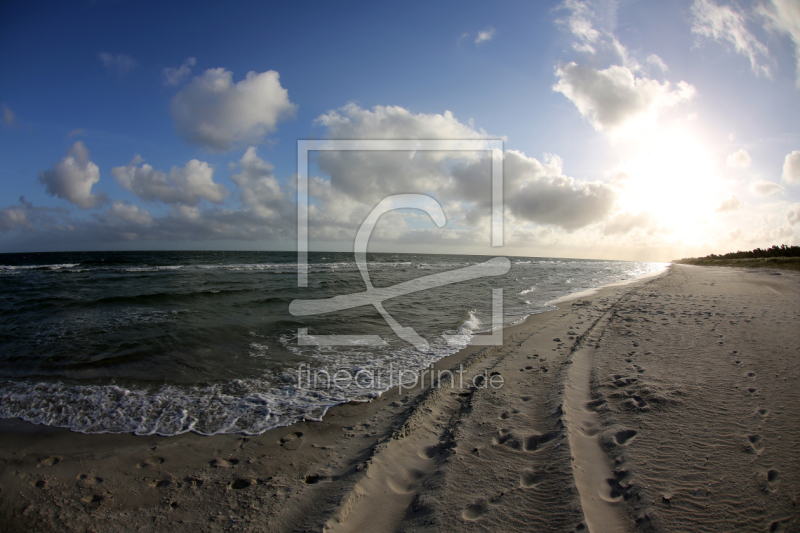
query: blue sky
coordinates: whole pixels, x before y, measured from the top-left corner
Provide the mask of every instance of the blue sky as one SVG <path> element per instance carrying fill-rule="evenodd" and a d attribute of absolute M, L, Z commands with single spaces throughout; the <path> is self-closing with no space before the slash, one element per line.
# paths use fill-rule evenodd
<path fill-rule="evenodd" d="M 769 0 L 737 3 L 720 0 L 595 2 L 294 3 L 243 2 L 218 4 L 127 2 L 4 2 L 0 10 L 0 100 L 3 106 L 0 157 L 0 252 L 114 249 L 294 249 L 296 140 L 312 138 L 504 139 L 506 152 L 506 245 L 502 251 L 489 246 L 486 154 L 416 154 L 407 161 L 390 155 L 326 154 L 311 169 L 311 248 L 348 251 L 360 222 L 383 196 L 405 191 L 431 194 L 443 205 L 449 223 L 443 230 L 413 211 L 386 215 L 373 234 L 373 250 L 669 260 L 676 257 L 800 241 L 800 4 L 793 0 Z"/>

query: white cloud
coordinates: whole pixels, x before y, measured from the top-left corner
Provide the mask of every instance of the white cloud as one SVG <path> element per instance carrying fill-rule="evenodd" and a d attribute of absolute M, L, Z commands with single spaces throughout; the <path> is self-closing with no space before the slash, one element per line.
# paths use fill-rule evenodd
<path fill-rule="evenodd" d="M 668 67 L 664 61 L 656 54 L 650 54 L 647 58 L 647 62 L 652 65 L 658 67 L 661 71 L 665 73 L 668 71 Z"/>
<path fill-rule="evenodd" d="M 235 145 L 246 143 L 257 143 L 267 134 L 275 131 L 278 122 L 294 116 L 296 105 L 290 102 L 287 91 L 281 86 L 278 73 L 274 71 L 259 73 L 252 71 L 248 73 L 245 79 L 233 84 L 231 72 L 221 68 L 207 70 L 182 88 L 171 101 L 171 113 L 178 133 L 187 143 L 199 145 L 209 150 L 219 152 L 229 150 Z"/>
<path fill-rule="evenodd" d="M 788 224 L 793 225 L 800 222 L 800 203 L 792 204 L 785 214 Z"/>
<path fill-rule="evenodd" d="M 795 47 L 795 56 L 797 64 L 796 77 L 796 85 L 800 89 L 800 4 L 795 0 L 772 0 L 771 4 L 759 4 L 756 9 L 758 13 L 767 19 L 767 28 L 776 30 L 783 33 L 790 35 Z"/>
<path fill-rule="evenodd" d="M 732 211 L 738 209 L 741 205 L 740 201 L 734 194 L 728 198 L 722 201 L 718 208 L 715 210 L 718 212 Z"/>
<path fill-rule="evenodd" d="M 363 202 L 373 202 L 391 194 L 413 191 L 441 191 L 453 186 L 446 167 L 453 162 L 469 162 L 482 156 L 475 152 L 390 151 L 380 152 L 340 151 L 325 151 L 319 153 L 318 160 L 320 169 L 331 178 L 334 188 Z M 321 116 L 315 121 L 327 128 L 325 136 L 332 139 L 486 139 L 489 135 L 460 122 L 448 110 L 441 114 L 414 114 L 399 106 L 377 106 L 370 110 L 361 108 L 353 103 Z"/>
<path fill-rule="evenodd" d="M 121 77 L 127 74 L 139 63 L 127 54 L 120 54 L 115 56 L 106 52 L 102 52 L 98 56 L 105 67 L 109 72 L 114 73 Z"/>
<path fill-rule="evenodd" d="M 775 194 L 784 190 L 784 187 L 779 184 L 759 179 L 751 184 L 751 191 L 755 194 L 759 196 L 767 196 Z"/>
<path fill-rule="evenodd" d="M 576 105 L 581 114 L 589 120 L 597 131 L 615 131 L 644 125 L 655 121 L 661 110 L 691 99 L 697 92 L 692 85 L 682 81 L 674 87 L 668 82 L 661 83 L 655 80 L 636 76 L 628 67 L 616 65 L 600 70 L 572 62 L 558 67 L 556 71 L 559 81 L 553 86 L 554 90 L 563 94 Z"/>
<path fill-rule="evenodd" d="M 489 27 L 486 29 L 478 32 L 477 36 L 474 41 L 475 45 L 480 45 L 484 43 L 492 40 L 495 34 L 495 30 L 493 27 Z"/>
<path fill-rule="evenodd" d="M 143 163 L 143 159 L 138 155 L 126 166 L 114 167 L 111 173 L 121 187 L 134 193 L 145 200 L 158 200 L 165 203 L 174 204 L 195 205 L 203 199 L 219 204 L 229 192 L 224 186 L 213 181 L 213 168 L 207 163 L 194 159 L 190 161 L 183 167 L 173 167 L 168 174 L 160 170 L 155 170 L 152 166 Z"/>
<path fill-rule="evenodd" d="M 616 198 L 613 189 L 602 183 L 579 183 L 572 178 L 563 175 L 560 158 L 553 157 L 544 165 L 534 158 L 530 158 L 518 151 L 506 151 L 504 163 L 504 178 L 508 183 L 506 189 L 505 206 L 516 217 L 539 224 L 552 224 L 571 231 L 584 227 L 605 217 L 614 205 Z"/>
<path fill-rule="evenodd" d="M 315 179 L 310 182 L 311 195 L 320 200 L 312 214 L 316 220 L 325 220 L 330 228 L 335 220 L 352 225 L 379 200 L 390 194 L 420 192 L 432 195 L 447 205 L 448 219 L 469 227 L 483 224 L 489 215 L 491 203 L 490 178 L 490 159 L 482 152 L 387 151 L 383 152 L 323 151 L 318 154 L 318 167 L 330 180 Z M 520 223 L 552 224 L 571 231 L 596 221 L 607 214 L 614 202 L 615 196 L 611 187 L 598 183 L 582 183 L 563 175 L 561 159 L 550 155 L 544 164 L 519 152 L 509 151 L 504 155 L 505 207 Z M 369 110 L 350 104 L 344 108 L 325 114 L 316 120 L 327 128 L 326 137 L 337 139 L 487 139 L 489 135 L 460 122 L 449 111 L 442 114 L 414 114 L 403 108 L 378 106 Z"/>
<path fill-rule="evenodd" d="M 67 156 L 54 165 L 53 169 L 40 172 L 39 179 L 46 187 L 47 193 L 67 200 L 83 208 L 92 208 L 107 200 L 105 193 L 92 194 L 91 187 L 101 179 L 98 166 L 89 160 L 89 151 L 81 141 L 76 141 L 69 151 Z"/>
<path fill-rule="evenodd" d="M 6 208 L 0 209 L 0 231 L 5 232 L 20 230 L 32 231 L 49 227 L 64 227 L 70 224 L 59 224 L 55 217 L 62 217 L 68 214 L 68 210 L 60 208 L 37 207 L 30 202 L 26 201 L 24 196 L 20 196 L 18 204 L 10 206 Z"/>
<path fill-rule="evenodd" d="M 24 205 L 24 197 L 20 197 L 21 205 L 17 206 L 11 206 L 6 208 L 0 209 L 0 230 L 5 231 L 10 231 L 15 229 L 18 227 L 23 227 L 29 225 L 28 214 L 28 209 L 26 205 Z"/>
<path fill-rule="evenodd" d="M 243 205 L 251 209 L 258 217 L 271 219 L 275 219 L 287 214 L 293 207 L 291 195 L 283 191 L 273 173 L 273 167 L 270 163 L 259 158 L 254 147 L 249 147 L 239 162 L 241 173 L 230 176 L 239 188 L 239 198 Z"/>
<path fill-rule="evenodd" d="M 178 85 L 191 74 L 191 69 L 196 63 L 196 58 L 192 57 L 188 57 L 178 68 L 172 67 L 167 67 L 163 69 L 164 85 Z"/>
<path fill-rule="evenodd" d="M 600 39 L 601 33 L 593 27 L 594 12 L 589 7 L 587 3 L 575 0 L 567 0 L 559 7 L 572 11 L 567 21 L 556 21 L 559 23 L 566 24 L 574 35 L 586 43 L 595 43 Z"/>
<path fill-rule="evenodd" d="M 16 119 L 16 114 L 6 105 L 8 104 L 3 103 L 2 108 L 3 119 L 3 123 L 10 126 L 14 124 Z"/>
<path fill-rule="evenodd" d="M 800 151 L 793 151 L 785 157 L 783 168 L 782 179 L 785 183 L 794 184 L 800 184 Z"/>
<path fill-rule="evenodd" d="M 575 51 L 591 55 L 593 64 L 608 62 L 623 65 L 635 72 L 642 70 L 641 66 L 628 52 L 627 48 L 621 44 L 612 31 L 605 29 L 598 29 L 594 26 L 598 19 L 595 13 L 589 6 L 589 2 L 574 0 L 567 0 L 558 7 L 571 12 L 567 20 L 556 20 L 556 24 L 567 27 L 578 40 L 571 45 Z M 610 3 L 606 8 L 606 20 L 616 9 L 616 3 Z M 608 26 L 608 21 L 599 20 L 600 23 Z M 615 18 L 612 14 L 611 19 Z"/>
<path fill-rule="evenodd" d="M 713 39 L 718 42 L 727 42 L 733 45 L 736 52 L 748 58 L 752 69 L 755 74 L 771 77 L 771 69 L 769 64 L 772 60 L 768 47 L 762 43 L 746 28 L 747 14 L 735 6 L 717 5 L 711 0 L 696 0 L 690 9 L 694 18 L 692 29 L 693 33 Z"/>
<path fill-rule="evenodd" d="M 737 151 L 728 155 L 726 160 L 728 167 L 739 168 L 748 168 L 750 165 L 752 160 L 751 157 L 747 151 L 743 149 Z"/>
<path fill-rule="evenodd" d="M 101 216 L 109 216 L 138 225 L 145 226 L 152 226 L 153 220 L 149 212 L 135 205 L 126 203 L 119 200 L 115 200 L 110 209 L 101 214 Z"/>

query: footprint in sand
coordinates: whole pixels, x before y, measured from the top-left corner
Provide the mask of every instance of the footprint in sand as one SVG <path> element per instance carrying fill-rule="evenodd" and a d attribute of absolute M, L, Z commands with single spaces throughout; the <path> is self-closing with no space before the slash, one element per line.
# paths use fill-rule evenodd
<path fill-rule="evenodd" d="M 441 454 L 442 444 L 438 444 L 436 445 L 426 446 L 420 449 L 418 453 L 419 457 L 425 459 L 432 459 L 436 457 Z"/>
<path fill-rule="evenodd" d="M 649 404 L 640 396 L 636 394 L 632 394 L 631 396 L 622 402 L 622 405 L 627 408 L 634 409 L 645 411 L 651 410 Z"/>
<path fill-rule="evenodd" d="M 509 429 L 502 428 L 498 430 L 498 434 L 492 438 L 492 443 L 495 445 L 504 445 L 513 449 L 520 450 L 523 446 L 522 440 Z"/>
<path fill-rule="evenodd" d="M 79 488 L 92 488 L 104 482 L 102 478 L 92 476 L 88 474 L 80 474 L 77 479 L 76 484 Z"/>
<path fill-rule="evenodd" d="M 755 416 L 760 419 L 763 420 L 767 418 L 769 414 L 769 410 L 765 408 L 758 408 L 755 413 Z"/>
<path fill-rule="evenodd" d="M 535 452 L 541 450 L 543 446 L 559 437 L 559 432 L 549 432 L 541 435 L 534 435 L 529 437 L 525 440 L 523 449 L 527 452 Z"/>
<path fill-rule="evenodd" d="M 622 482 L 630 473 L 624 469 L 618 469 L 613 471 L 613 477 L 606 479 L 609 489 L 609 493 L 603 493 L 599 496 L 605 500 L 611 502 L 619 501 L 626 497 L 626 493 L 630 488 L 630 484 L 623 484 Z"/>
<path fill-rule="evenodd" d="M 599 408 L 606 404 L 606 400 L 602 398 L 594 400 L 593 400 L 589 402 L 586 404 L 586 408 L 591 412 L 596 412 L 600 409 Z"/>
<path fill-rule="evenodd" d="M 638 434 L 635 430 L 623 430 L 617 432 L 613 434 L 613 440 L 615 444 L 619 446 L 626 445 Z"/>
<path fill-rule="evenodd" d="M 764 450 L 764 446 L 762 444 L 762 437 L 758 434 L 754 434 L 752 435 L 747 435 L 747 441 L 745 445 L 744 451 L 747 453 L 754 453 L 758 454 Z"/>
<path fill-rule="evenodd" d="M 470 521 L 474 521 L 479 519 L 488 512 L 489 508 L 488 503 L 484 500 L 480 500 L 470 505 L 462 511 L 462 519 Z"/>
<path fill-rule="evenodd" d="M 311 474 L 303 477 L 303 482 L 307 484 L 316 484 L 323 481 L 330 479 L 329 477 L 321 474 Z"/>
<path fill-rule="evenodd" d="M 137 468 L 142 468 L 153 467 L 158 466 L 165 462 L 165 459 L 161 457 L 151 457 L 142 462 L 137 465 Z"/>
<path fill-rule="evenodd" d="M 416 483 L 424 476 L 424 472 L 414 469 L 410 469 L 403 475 L 388 477 L 387 482 L 388 486 L 395 492 L 399 494 L 408 494 L 414 491 Z"/>
<path fill-rule="evenodd" d="M 61 458 L 57 456 L 49 456 L 41 459 L 37 465 L 37 469 L 44 466 L 52 466 L 60 462 Z"/>
<path fill-rule="evenodd" d="M 240 460 L 234 459 L 230 459 L 216 458 L 209 462 L 211 467 L 220 468 L 231 468 L 238 464 Z"/>
<path fill-rule="evenodd" d="M 49 488 L 49 485 L 46 479 L 39 479 L 31 483 L 31 485 L 37 488 L 42 489 L 44 490 Z"/>
<path fill-rule="evenodd" d="M 279 442 L 283 448 L 293 451 L 299 449 L 302 445 L 304 441 L 302 432 L 296 432 L 285 435 Z"/>
<path fill-rule="evenodd" d="M 237 479 L 228 485 L 229 489 L 240 490 L 245 489 L 256 485 L 257 484 L 256 480 L 252 479 L 244 478 L 240 478 L 242 479 Z"/>
<path fill-rule="evenodd" d="M 536 486 L 542 482 L 545 478 L 545 474 L 542 472 L 537 472 L 530 470 L 524 470 L 520 476 L 520 488 L 531 488 Z"/>
<path fill-rule="evenodd" d="M 106 494 L 91 494 L 82 498 L 82 502 L 89 504 L 100 504 L 110 495 Z"/>
<path fill-rule="evenodd" d="M 585 425 L 579 426 L 581 433 L 587 437 L 593 437 L 598 434 L 600 430 L 596 427 L 594 423 L 590 422 L 584 422 Z"/>

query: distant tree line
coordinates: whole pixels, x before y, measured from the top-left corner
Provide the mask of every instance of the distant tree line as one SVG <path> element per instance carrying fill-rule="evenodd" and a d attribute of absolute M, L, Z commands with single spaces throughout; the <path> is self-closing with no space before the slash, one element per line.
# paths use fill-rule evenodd
<path fill-rule="evenodd" d="M 758 258 L 781 257 L 800 257 L 800 246 L 788 246 L 783 244 L 779 246 L 775 245 L 765 249 L 757 248 L 751 251 L 738 251 L 720 255 L 714 254 L 696 259 L 739 259 Z"/>

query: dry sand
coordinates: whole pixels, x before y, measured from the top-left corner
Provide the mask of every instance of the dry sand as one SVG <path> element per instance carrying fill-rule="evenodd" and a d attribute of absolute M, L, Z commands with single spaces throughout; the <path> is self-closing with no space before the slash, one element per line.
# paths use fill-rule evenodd
<path fill-rule="evenodd" d="M 251 437 L 237 435 L 168 437 L 121 435 L 85 435 L 6 421 L 0 442 L 0 530 L 11 531 L 413 531 L 800 531 L 800 272 L 675 266 L 665 275 L 562 303 L 558 311 L 530 317 L 525 323 L 506 329 L 504 346 L 467 349 L 437 364 L 436 370 L 465 365 L 463 388 L 444 379 L 440 386 L 390 392 L 370 403 L 337 406 L 320 423 L 303 423 Z M 485 381 L 499 375 L 505 380 L 501 388 L 488 387 Z"/>

